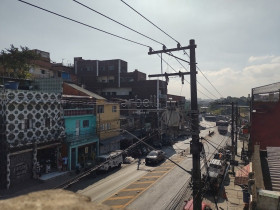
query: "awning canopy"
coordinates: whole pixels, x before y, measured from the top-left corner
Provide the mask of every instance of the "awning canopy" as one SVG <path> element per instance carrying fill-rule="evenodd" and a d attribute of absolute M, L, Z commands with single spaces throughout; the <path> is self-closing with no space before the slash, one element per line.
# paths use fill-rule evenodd
<path fill-rule="evenodd" d="M 248 185 L 248 178 L 250 170 L 250 164 L 249 164 L 245 166 L 241 168 L 241 169 L 236 172 L 235 181 L 234 179 L 234 184 L 237 185 L 241 186 Z"/>

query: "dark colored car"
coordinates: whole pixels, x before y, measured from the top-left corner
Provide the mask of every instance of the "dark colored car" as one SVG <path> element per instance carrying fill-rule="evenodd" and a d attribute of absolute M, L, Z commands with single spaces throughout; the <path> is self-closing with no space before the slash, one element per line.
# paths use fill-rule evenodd
<path fill-rule="evenodd" d="M 146 165 L 152 164 L 156 164 L 160 162 L 161 161 L 165 160 L 165 153 L 163 151 L 159 150 L 152 150 L 146 157 L 145 161 Z"/>

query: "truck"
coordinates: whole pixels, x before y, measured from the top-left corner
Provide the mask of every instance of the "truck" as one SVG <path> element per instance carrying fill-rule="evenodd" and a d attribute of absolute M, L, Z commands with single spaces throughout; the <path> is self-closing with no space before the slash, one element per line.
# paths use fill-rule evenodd
<path fill-rule="evenodd" d="M 227 174 L 228 165 L 224 159 L 225 158 L 218 153 L 219 159 L 216 157 L 218 159 L 215 159 L 215 158 L 210 161 L 210 164 L 208 170 L 208 179 L 212 193 L 218 193 L 226 174 Z"/>
<path fill-rule="evenodd" d="M 116 150 L 118 151 L 110 152 L 110 153 L 98 156 L 98 160 L 100 165 L 101 165 L 98 169 L 98 171 L 103 171 L 107 172 L 117 167 L 120 168 L 122 163 L 123 163 L 123 159 L 122 152 L 121 150 Z"/>

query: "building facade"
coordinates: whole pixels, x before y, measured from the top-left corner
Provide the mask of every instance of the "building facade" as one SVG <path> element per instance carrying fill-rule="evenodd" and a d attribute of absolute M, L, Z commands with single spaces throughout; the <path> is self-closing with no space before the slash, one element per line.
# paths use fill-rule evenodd
<path fill-rule="evenodd" d="M 96 158 L 99 154 L 99 141 L 98 137 L 96 133 L 96 116 L 94 110 L 95 105 L 94 100 L 88 97 L 84 96 L 74 96 L 64 95 L 63 98 L 64 121 L 65 129 L 66 136 L 64 144 L 65 148 L 62 158 L 67 156 L 68 160 L 68 170 L 74 170 L 79 164 L 82 168 L 86 168 L 89 166 L 93 166 L 96 162 Z"/>
<path fill-rule="evenodd" d="M 8 188 L 25 180 L 36 176 L 36 163 L 40 164 L 40 173 L 47 173 L 57 169 L 57 163 L 60 151 L 61 143 L 64 137 L 64 128 L 62 123 L 63 117 L 61 102 L 61 93 L 62 81 L 58 79 L 49 81 L 49 85 L 54 85 L 48 90 L 55 90 L 52 88 L 57 87 L 55 91 L 47 91 L 46 81 L 41 82 L 37 80 L 37 83 L 29 87 L 37 86 L 37 89 L 28 90 L 12 89 L 1 89 L 0 121 L 1 127 L 0 151 L 1 169 L 1 184 Z"/>
<path fill-rule="evenodd" d="M 260 149 L 265 150 L 267 146 L 280 147 L 280 141 L 279 130 L 278 126 L 280 122 L 280 101 L 279 96 L 280 82 L 272 84 L 258 87 L 252 89 L 251 114 L 251 126 L 250 135 L 251 145 L 250 149 L 253 150 L 254 145 L 260 145 Z"/>
<path fill-rule="evenodd" d="M 96 132 L 99 139 L 99 153 L 102 154 L 119 149 L 120 145 L 121 136 L 119 136 L 120 130 L 120 111 L 119 104 L 111 102 L 104 98 L 75 84 L 64 83 L 63 88 L 63 93 L 68 95 L 85 96 L 90 98 L 95 101 L 94 107 L 94 111 L 96 118 Z"/>

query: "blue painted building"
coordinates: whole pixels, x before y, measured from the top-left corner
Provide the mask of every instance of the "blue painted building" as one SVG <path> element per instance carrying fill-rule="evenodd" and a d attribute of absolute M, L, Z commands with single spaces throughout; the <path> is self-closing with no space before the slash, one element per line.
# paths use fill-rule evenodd
<path fill-rule="evenodd" d="M 63 96 L 64 106 L 64 120 L 66 139 L 65 138 L 64 156 L 68 157 L 68 170 L 74 170 L 78 162 L 82 168 L 89 166 L 93 166 L 96 162 L 96 158 L 99 154 L 99 140 L 96 134 L 96 117 L 94 113 L 94 102 L 90 101 L 90 97 L 80 96 Z"/>

